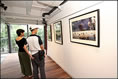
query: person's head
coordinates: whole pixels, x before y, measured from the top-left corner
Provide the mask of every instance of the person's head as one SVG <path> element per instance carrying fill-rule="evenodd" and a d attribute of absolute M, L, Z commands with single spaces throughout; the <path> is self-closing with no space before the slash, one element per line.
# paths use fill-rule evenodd
<path fill-rule="evenodd" d="M 90 16 L 89 21 L 90 22 L 92 22 L 92 18 Z"/>
<path fill-rule="evenodd" d="M 38 27 L 36 26 L 30 26 L 30 31 L 35 34 L 38 32 Z"/>
<path fill-rule="evenodd" d="M 24 32 L 26 32 L 22 29 L 18 29 L 16 32 L 18 36 L 24 36 Z"/>
<path fill-rule="evenodd" d="M 78 26 L 81 31 L 83 30 L 83 25 L 81 24 L 79 25 Z"/>

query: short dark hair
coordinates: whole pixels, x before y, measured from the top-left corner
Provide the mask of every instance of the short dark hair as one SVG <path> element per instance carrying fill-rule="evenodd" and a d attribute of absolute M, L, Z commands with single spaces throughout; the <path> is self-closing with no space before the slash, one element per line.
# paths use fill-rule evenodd
<path fill-rule="evenodd" d="M 21 34 L 21 33 L 26 32 L 22 29 L 18 29 L 16 32 L 19 37 Z"/>

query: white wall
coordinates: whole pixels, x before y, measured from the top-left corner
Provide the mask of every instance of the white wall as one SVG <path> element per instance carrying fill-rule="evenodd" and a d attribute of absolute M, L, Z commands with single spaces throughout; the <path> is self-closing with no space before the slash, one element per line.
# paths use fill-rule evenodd
<path fill-rule="evenodd" d="M 63 10 L 57 14 L 54 15 L 52 14 L 50 19 L 48 23 L 50 24 L 60 20 L 62 21 L 63 39 L 63 45 L 58 44 L 54 42 L 54 30 L 52 30 L 52 34 L 53 40 L 52 42 L 48 41 L 48 55 L 58 64 L 69 74 L 74 78 L 116 78 L 117 76 L 117 2 L 115 1 L 106 1 L 102 2 L 96 1 L 69 1 L 63 5 L 61 9 Z M 100 46 L 99 48 L 91 46 L 84 45 L 70 42 L 69 23 L 69 18 L 86 13 L 97 9 L 100 9 Z M 69 14 L 75 13 L 73 12 L 78 12 L 75 14 L 71 15 Z M 66 15 L 69 15 L 71 16 L 69 16 Z M 66 18 L 63 18 L 64 17 Z"/>

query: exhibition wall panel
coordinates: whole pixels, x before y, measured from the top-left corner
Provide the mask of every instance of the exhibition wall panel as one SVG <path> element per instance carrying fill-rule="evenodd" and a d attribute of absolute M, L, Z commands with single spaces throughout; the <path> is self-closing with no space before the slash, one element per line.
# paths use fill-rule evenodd
<path fill-rule="evenodd" d="M 69 1 L 62 6 L 61 5 L 61 10 L 56 10 L 50 17 L 48 24 L 52 24 L 52 41 L 48 41 L 48 49 L 47 51 L 49 56 L 58 64 L 69 74 L 74 78 L 116 78 L 117 76 L 117 2 L 115 1 Z M 99 9 L 100 13 L 100 45 L 99 47 L 95 47 L 81 44 L 71 42 L 70 39 L 70 33 L 69 22 L 69 18 L 71 18 L 97 9 Z M 62 21 L 63 37 L 63 45 L 62 45 L 55 43 L 54 38 L 54 30 L 53 23 L 57 22 L 58 21 Z M 59 13 L 56 13 L 57 12 Z"/>

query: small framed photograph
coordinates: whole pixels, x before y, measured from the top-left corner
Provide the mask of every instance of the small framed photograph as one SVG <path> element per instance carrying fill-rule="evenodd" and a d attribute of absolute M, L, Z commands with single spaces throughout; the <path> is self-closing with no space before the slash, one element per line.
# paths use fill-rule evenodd
<path fill-rule="evenodd" d="M 82 44 L 87 45 L 98 47 L 100 46 L 99 42 L 100 40 L 99 34 L 100 36 L 99 31 L 100 26 L 98 25 L 100 25 L 99 22 L 99 9 L 98 9 L 84 14 L 83 14 L 69 19 L 70 27 L 70 38 L 71 42 Z"/>
<path fill-rule="evenodd" d="M 62 45 L 63 43 L 62 28 L 62 23 L 63 22 L 59 21 L 55 23 L 54 24 L 54 34 L 55 42 Z"/>

